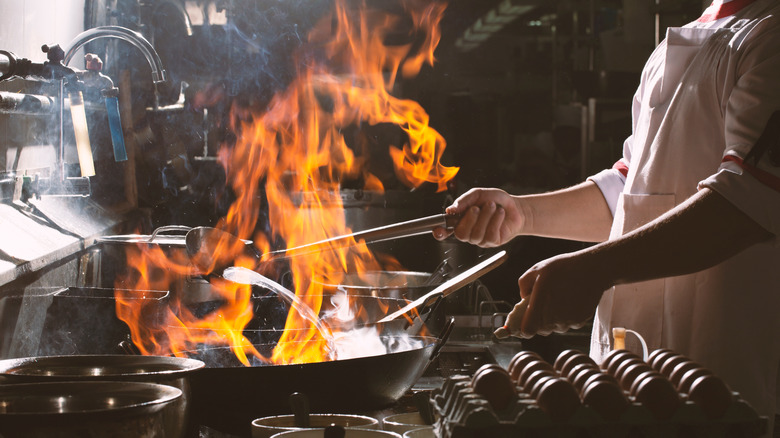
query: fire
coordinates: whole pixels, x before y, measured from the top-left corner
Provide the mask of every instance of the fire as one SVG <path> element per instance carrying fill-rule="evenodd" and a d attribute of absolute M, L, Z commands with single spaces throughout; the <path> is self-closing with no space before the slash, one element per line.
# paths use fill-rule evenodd
<path fill-rule="evenodd" d="M 236 135 L 235 143 L 222 146 L 219 156 L 237 199 L 216 227 L 253 242 L 261 253 L 267 253 L 279 239 L 289 248 L 352 232 L 346 225 L 340 192 L 343 181 L 362 181 L 366 190 L 383 191 L 382 181 L 365 166 L 370 154 L 358 145 L 353 151 L 342 133 L 346 128 L 363 125 L 393 124 L 404 134 L 402 144 L 388 145 L 397 178 L 410 189 L 431 183 L 441 192 L 459 170 L 439 163 L 447 142 L 429 124 L 429 116 L 418 103 L 391 95 L 397 76 L 412 77 L 426 64 L 434 64 L 433 54 L 441 36 L 438 29 L 445 7 L 438 2 L 402 1 L 397 11 L 369 9 L 364 3 L 336 0 L 331 16 L 324 17 L 310 32 L 308 43 L 295 54 L 300 70 L 287 88 L 274 96 L 267 107 L 260 111 L 232 105 L 232 127 Z M 245 366 L 256 360 L 277 364 L 316 362 L 334 358 L 334 327 L 319 328 L 297 311 L 289 311 L 281 337 L 269 356 L 257 351 L 243 333 L 253 316 L 250 286 L 215 280 L 210 281 L 224 302 L 219 311 L 197 316 L 175 296 L 160 328 L 144 324 L 144 314 L 118 292 L 117 315 L 130 325 L 134 342 L 144 354 L 184 354 L 200 345 L 228 345 Z M 316 315 L 322 310 L 323 283 L 341 279 L 346 273 L 383 270 L 386 261 L 373 255 L 364 242 L 288 258 L 293 290 L 298 299 L 292 308 L 307 307 Z M 134 290 L 169 290 L 171 284 L 195 273 L 189 260 L 142 247 L 128 255 L 128 263 L 134 270 Z M 261 270 L 254 260 L 238 256 L 235 248 L 225 247 L 228 257 L 236 258 L 235 265 Z M 260 212 L 267 209 L 271 233 L 257 232 Z M 387 44 L 408 21 L 402 44 Z"/>

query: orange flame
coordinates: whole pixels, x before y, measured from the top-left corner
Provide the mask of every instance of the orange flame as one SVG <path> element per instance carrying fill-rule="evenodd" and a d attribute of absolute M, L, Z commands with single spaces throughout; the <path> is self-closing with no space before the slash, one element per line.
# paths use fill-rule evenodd
<path fill-rule="evenodd" d="M 302 67 L 286 90 L 275 95 L 264 112 L 233 105 L 232 116 L 235 144 L 223 146 L 219 154 L 236 199 L 217 227 L 245 239 L 252 239 L 261 253 L 267 253 L 273 242 L 281 238 L 289 248 L 352 232 L 346 225 L 340 194 L 341 181 L 363 180 L 365 189 L 381 191 L 383 186 L 379 178 L 366 169 L 367 154 L 357 154 L 349 147 L 341 131 L 361 123 L 397 125 L 407 135 L 407 143 L 387 147 L 398 179 L 412 189 L 429 182 L 442 191 L 459 170 L 439 163 L 447 143 L 429 124 L 429 117 L 418 103 L 391 95 L 398 73 L 405 77 L 416 75 L 425 63 L 434 64 L 434 51 L 441 37 L 438 29 L 445 7 L 437 2 L 402 1 L 404 12 L 370 9 L 363 2 L 357 9 L 345 0 L 337 0 L 332 15 L 322 19 L 309 35 L 309 42 L 296 55 Z M 144 354 L 184 354 L 202 344 L 228 345 L 246 366 L 250 356 L 276 364 L 301 363 L 330 360 L 329 329 L 321 331 L 297 311 L 289 311 L 281 338 L 269 358 L 261 355 L 242 333 L 252 318 L 251 287 L 212 281 L 212 286 L 226 303 L 218 311 L 199 318 L 181 304 L 181 297 L 174 297 L 162 327 L 150 328 L 141 310 L 117 291 L 117 313 L 131 328 L 134 342 Z M 339 280 L 345 273 L 381 270 L 386 264 L 371 253 L 363 241 L 346 246 L 289 258 L 295 295 L 316 314 L 321 311 L 324 279 Z M 134 270 L 134 288 L 138 290 L 166 290 L 193 272 L 188 260 L 146 247 L 128 254 L 128 263 Z M 256 232 L 260 211 L 265 207 L 268 211 L 271 236 Z M 386 41 L 398 36 L 397 29 L 403 26 L 405 15 L 412 19 L 402 44 L 389 45 Z M 256 269 L 255 260 L 238 257 L 237 248 L 223 248 L 241 266 Z M 268 205 L 259 205 L 263 193 Z M 160 279 L 149 273 L 162 273 Z"/>

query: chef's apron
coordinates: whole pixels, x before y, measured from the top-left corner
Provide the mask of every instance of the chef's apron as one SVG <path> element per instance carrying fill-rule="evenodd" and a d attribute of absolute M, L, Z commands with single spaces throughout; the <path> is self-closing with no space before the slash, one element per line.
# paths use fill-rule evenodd
<path fill-rule="evenodd" d="M 660 345 L 662 338 L 662 315 L 649 314 L 638 309 L 664 309 L 665 278 L 616 286 L 604 293 L 598 307 L 591 344 L 591 355 L 598 359 L 611 349 L 611 330 L 602 330 L 602 327 L 624 327 L 639 332 L 650 345 Z M 682 28 L 669 28 L 665 40 L 666 50 L 657 50 L 648 62 L 650 73 L 647 78 L 650 82 L 646 88 L 650 91 L 645 97 L 648 102 L 650 117 L 643 123 L 637 123 L 633 137 L 637 139 L 647 137 L 658 131 L 660 124 L 666 116 L 669 104 L 685 72 L 705 41 L 715 33 L 716 29 Z M 675 206 L 686 198 L 678 199 L 675 192 L 679 188 L 669 187 L 668 192 L 656 193 L 646 193 L 646 187 L 629 174 L 625 185 L 632 191 L 620 193 L 610 235 L 611 240 L 647 224 Z M 638 347 L 637 340 L 630 337 L 626 340 L 629 346 Z M 632 169 L 635 161 L 653 160 L 646 157 L 632 157 Z M 696 187 L 690 187 L 688 195 L 692 194 Z"/>
<path fill-rule="evenodd" d="M 611 328 L 622 327 L 639 332 L 647 342 L 649 349 L 669 348 L 682 353 L 709 368 L 754 405 L 759 413 L 769 418 L 771 429 L 775 408 L 778 362 L 778 324 L 767 320 L 780 306 L 780 290 L 765 290 L 768 299 L 757 298 L 762 278 L 768 278 L 767 284 L 780 284 L 780 267 L 774 265 L 778 259 L 778 248 L 773 244 L 759 244 L 746 250 L 716 267 L 693 274 L 617 286 L 605 292 L 597 309 L 591 341 L 591 356 L 598 361 L 611 349 Z M 711 142 L 707 138 L 722 140 L 722 126 L 708 126 L 706 118 L 682 121 L 674 119 L 697 110 L 688 102 L 698 102 L 702 112 L 722 110 L 715 90 L 711 96 L 690 95 L 710 69 L 716 70 L 733 31 L 726 29 L 670 28 L 665 41 L 651 56 L 643 73 L 644 89 L 641 120 L 636 120 L 632 140 L 646 143 L 633 148 L 625 187 L 618 200 L 610 238 L 621 236 L 655 219 L 695 193 L 697 182 L 718 170 L 723 150 L 704 150 Z M 728 327 L 731 321 L 756 321 L 757 333 L 752 332 L 750 327 Z M 630 335 L 626 340 L 627 348 L 640 353 L 641 347 Z M 743 286 L 752 295 L 744 297 L 747 304 L 740 303 Z M 709 137 L 708 130 L 719 130 Z"/>

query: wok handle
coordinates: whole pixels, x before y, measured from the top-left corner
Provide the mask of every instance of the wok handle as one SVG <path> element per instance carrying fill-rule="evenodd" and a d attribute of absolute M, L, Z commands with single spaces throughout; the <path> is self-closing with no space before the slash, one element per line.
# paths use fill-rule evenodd
<path fill-rule="evenodd" d="M 158 235 L 159 234 L 168 233 L 166 232 L 176 231 L 186 233 L 190 231 L 192 227 L 181 225 L 169 225 L 165 226 L 161 226 L 154 230 L 154 231 L 148 239 L 148 242 L 154 242 Z"/>

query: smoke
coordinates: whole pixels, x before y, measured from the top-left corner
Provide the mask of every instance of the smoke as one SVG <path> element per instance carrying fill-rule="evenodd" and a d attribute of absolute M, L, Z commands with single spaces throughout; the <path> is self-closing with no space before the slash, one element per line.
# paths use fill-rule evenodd
<path fill-rule="evenodd" d="M 424 341 L 420 338 L 406 335 L 388 336 L 378 336 L 376 328 L 370 327 L 366 327 L 344 332 L 339 332 L 334 334 L 335 342 L 334 342 L 337 358 L 343 360 L 364 357 L 376 356 L 413 350 L 424 347 Z"/>

